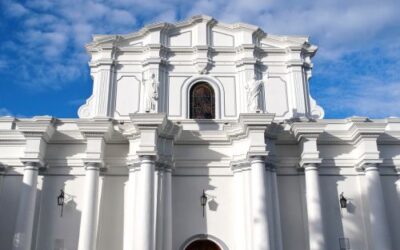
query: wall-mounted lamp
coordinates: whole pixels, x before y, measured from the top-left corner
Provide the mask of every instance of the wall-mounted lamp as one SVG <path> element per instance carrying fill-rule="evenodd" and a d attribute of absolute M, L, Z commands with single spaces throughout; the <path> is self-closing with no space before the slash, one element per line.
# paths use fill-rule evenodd
<path fill-rule="evenodd" d="M 65 199 L 65 195 L 63 190 L 60 190 L 60 193 L 58 197 L 57 198 L 57 205 L 61 207 L 61 212 L 60 217 L 62 217 L 63 213 L 63 208 Z"/>
<path fill-rule="evenodd" d="M 207 203 L 208 198 L 207 197 L 204 190 L 203 191 L 203 192 L 200 198 L 202 209 L 203 207 L 203 218 L 205 215 L 205 207 Z"/>
<path fill-rule="evenodd" d="M 343 192 L 340 194 L 340 198 L 339 200 L 341 208 L 347 208 L 347 199 L 344 197 Z"/>

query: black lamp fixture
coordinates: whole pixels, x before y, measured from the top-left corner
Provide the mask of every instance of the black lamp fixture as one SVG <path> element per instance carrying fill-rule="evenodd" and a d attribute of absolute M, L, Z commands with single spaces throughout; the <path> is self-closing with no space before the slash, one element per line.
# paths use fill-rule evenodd
<path fill-rule="evenodd" d="M 63 210 L 65 195 L 63 190 L 60 190 L 60 193 L 58 197 L 57 198 L 57 205 L 61 207 L 61 212 L 60 216 L 61 218 L 63 214 Z"/>
<path fill-rule="evenodd" d="M 340 194 L 340 200 L 339 198 L 341 208 L 347 208 L 347 199 L 344 197 L 343 192 Z"/>
<path fill-rule="evenodd" d="M 205 207 L 207 203 L 207 199 L 208 199 L 205 193 L 204 189 L 203 188 L 203 192 L 200 198 L 202 209 L 203 207 L 203 218 L 205 215 Z"/>

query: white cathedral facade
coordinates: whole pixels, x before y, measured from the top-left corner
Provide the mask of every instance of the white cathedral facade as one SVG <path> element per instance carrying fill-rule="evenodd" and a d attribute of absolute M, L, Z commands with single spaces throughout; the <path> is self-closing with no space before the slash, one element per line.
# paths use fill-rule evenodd
<path fill-rule="evenodd" d="M 123 35 L 96 35 L 86 48 L 91 57 L 89 65 L 93 83 L 93 93 L 79 109 L 79 119 L 67 119 L 42 116 L 27 118 L 0 117 L 0 249 L 9 250 L 300 250 L 400 250 L 400 118 L 372 119 L 357 117 L 342 119 L 323 119 L 324 111 L 310 95 L 309 82 L 313 65 L 311 61 L 317 49 L 306 37 L 271 35 L 252 25 L 240 23 L 226 24 L 207 16 L 195 16 L 183 22 L 150 24 L 134 33 Z"/>

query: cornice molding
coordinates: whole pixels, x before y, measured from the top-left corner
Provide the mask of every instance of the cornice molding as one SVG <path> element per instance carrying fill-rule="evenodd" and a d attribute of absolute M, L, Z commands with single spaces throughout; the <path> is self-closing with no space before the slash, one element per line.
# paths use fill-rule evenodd
<path fill-rule="evenodd" d="M 55 118 L 48 116 L 36 116 L 31 119 L 21 119 L 17 121 L 16 122 L 16 127 L 18 131 L 22 133 L 26 140 L 27 139 L 42 139 L 46 141 L 47 142 L 49 142 L 51 138 L 55 131 Z"/>

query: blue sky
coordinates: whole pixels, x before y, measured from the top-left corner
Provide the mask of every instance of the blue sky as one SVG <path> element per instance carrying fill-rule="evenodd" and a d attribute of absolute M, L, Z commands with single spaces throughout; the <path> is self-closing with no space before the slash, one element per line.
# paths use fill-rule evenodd
<path fill-rule="evenodd" d="M 317 1 L 301 0 L 232 0 L 228 1 L 216 0 L 189 1 L 185 0 L 114 0 L 110 1 L 74 0 L 40 0 L 18 1 L 1 0 L 0 5 L 0 115 L 10 115 L 20 117 L 30 117 L 36 115 L 49 115 L 61 118 L 77 116 L 77 109 L 90 96 L 92 84 L 89 76 L 87 63 L 89 59 L 84 50 L 84 44 L 90 41 L 92 34 L 130 33 L 149 23 L 160 21 L 174 22 L 199 13 L 212 16 L 221 21 L 228 22 L 242 21 L 257 25 L 268 33 L 310 35 L 312 43 L 320 48 L 313 60 L 315 66 L 310 84 L 312 95 L 325 110 L 326 118 L 343 118 L 355 115 L 376 118 L 400 115 L 400 1 L 396 0 L 321 0 Z"/>

